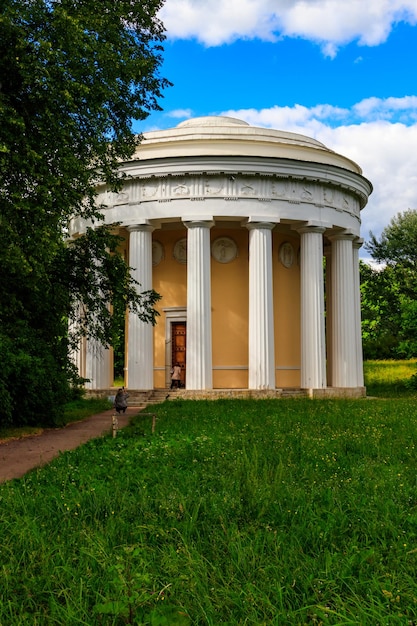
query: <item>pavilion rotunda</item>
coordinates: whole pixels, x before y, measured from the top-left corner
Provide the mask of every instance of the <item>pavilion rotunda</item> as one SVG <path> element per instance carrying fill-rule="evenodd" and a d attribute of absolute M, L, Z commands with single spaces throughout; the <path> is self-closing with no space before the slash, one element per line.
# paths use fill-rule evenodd
<path fill-rule="evenodd" d="M 103 187 L 99 189 L 98 202 L 102 205 L 105 222 L 113 225 L 124 238 L 124 254 L 142 290 L 155 289 L 162 297 L 157 307 L 160 313 L 155 328 L 129 313 L 126 320 L 125 383 L 130 390 L 149 390 L 169 386 L 171 366 L 177 362 L 181 365 L 183 386 L 189 391 L 306 389 L 312 395 L 364 395 L 359 282 L 360 214 L 373 188 L 357 164 L 311 138 L 293 133 L 255 127 L 237 119 L 226 117 L 200 117 L 183 122 L 173 129 L 148 132 L 132 158 L 119 167 L 127 175 L 122 190 L 116 194 Z M 107 389 L 113 385 L 112 350 L 84 342 L 76 356 L 80 374 L 89 380 L 88 389 Z M 82 235 L 87 223 L 74 218 L 71 236 Z"/>

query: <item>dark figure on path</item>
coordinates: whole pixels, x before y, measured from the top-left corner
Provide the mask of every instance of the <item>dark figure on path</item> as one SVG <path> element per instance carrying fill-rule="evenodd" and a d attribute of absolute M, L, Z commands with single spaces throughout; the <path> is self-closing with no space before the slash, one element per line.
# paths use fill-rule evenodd
<path fill-rule="evenodd" d="M 127 392 L 125 391 L 124 387 L 123 387 L 118 390 L 118 391 L 115 397 L 114 406 L 115 410 L 119 413 L 121 412 L 125 413 L 127 406 L 127 398 L 129 397 Z"/>

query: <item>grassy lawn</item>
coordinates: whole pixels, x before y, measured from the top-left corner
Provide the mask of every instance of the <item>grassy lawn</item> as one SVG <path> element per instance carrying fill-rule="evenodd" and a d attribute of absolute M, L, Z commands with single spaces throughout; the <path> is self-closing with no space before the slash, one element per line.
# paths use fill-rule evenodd
<path fill-rule="evenodd" d="M 87 399 L 81 398 L 66 404 L 60 420 L 55 425 L 55 427 L 61 427 L 73 422 L 82 420 L 88 417 L 105 411 L 112 407 L 112 403 L 105 399 L 95 398 Z M 41 433 L 44 428 L 37 426 L 24 426 L 20 427 L 0 427 L 0 443 L 8 440 L 21 438 Z"/>
<path fill-rule="evenodd" d="M 350 400 L 174 401 L 154 407 L 158 417 L 156 432 L 152 437 L 150 417 L 138 418 L 115 438 L 100 438 L 61 456 L 45 468 L 0 486 L 2 535 L 0 625 L 102 625 L 145 624 L 154 626 L 229 625 L 307 625 L 415 626 L 417 622 L 417 414 L 416 393 L 393 398 Z M 380 391 L 385 373 L 371 383 Z"/>
<path fill-rule="evenodd" d="M 413 359 L 412 360 L 392 361 L 394 360 L 366 361 L 364 364 L 364 373 L 366 386 L 368 395 L 395 397 L 401 396 L 404 397 L 408 396 L 411 397 L 416 394 L 416 390 L 412 391 L 408 390 L 406 386 L 406 382 L 411 376 L 417 372 L 417 360 Z"/>

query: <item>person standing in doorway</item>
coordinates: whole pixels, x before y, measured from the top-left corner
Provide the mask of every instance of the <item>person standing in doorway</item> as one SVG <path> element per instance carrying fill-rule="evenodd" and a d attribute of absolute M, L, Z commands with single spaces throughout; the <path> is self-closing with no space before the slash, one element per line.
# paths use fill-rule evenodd
<path fill-rule="evenodd" d="M 171 371 L 171 385 L 170 389 L 179 388 L 180 386 L 181 372 L 181 368 L 178 362 L 173 366 L 173 367 Z"/>

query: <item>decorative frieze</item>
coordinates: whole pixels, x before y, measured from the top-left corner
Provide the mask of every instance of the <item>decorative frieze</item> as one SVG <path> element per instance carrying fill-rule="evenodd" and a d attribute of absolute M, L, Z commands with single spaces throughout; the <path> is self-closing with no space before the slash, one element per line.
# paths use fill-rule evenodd
<path fill-rule="evenodd" d="M 186 199 L 199 202 L 209 199 L 218 198 L 225 201 L 254 200 L 263 202 L 282 201 L 291 204 L 304 204 L 331 208 L 339 212 L 345 212 L 359 219 L 360 209 L 358 197 L 346 187 L 338 186 L 320 181 L 274 176 L 226 174 L 203 174 L 184 176 L 167 176 L 149 179 L 133 179 L 126 182 L 123 190 L 119 194 L 105 190 L 98 195 L 97 202 L 104 207 L 112 208 L 117 206 L 151 202 L 163 203 Z"/>

